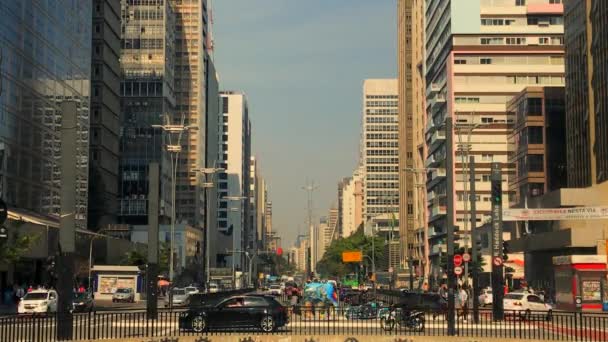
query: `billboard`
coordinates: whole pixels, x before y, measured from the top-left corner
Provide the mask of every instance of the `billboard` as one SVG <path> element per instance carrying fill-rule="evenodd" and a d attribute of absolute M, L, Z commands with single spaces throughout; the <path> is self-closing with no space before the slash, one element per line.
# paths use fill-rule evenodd
<path fill-rule="evenodd" d="M 587 207 L 565 208 L 521 209 L 507 209 L 503 210 L 502 221 L 548 221 L 571 220 L 583 220 L 608 219 L 608 207 L 604 206 L 605 207 Z"/>
<path fill-rule="evenodd" d="M 342 253 L 342 261 L 345 263 L 357 263 L 362 261 L 362 252 L 360 251 L 346 251 Z"/>

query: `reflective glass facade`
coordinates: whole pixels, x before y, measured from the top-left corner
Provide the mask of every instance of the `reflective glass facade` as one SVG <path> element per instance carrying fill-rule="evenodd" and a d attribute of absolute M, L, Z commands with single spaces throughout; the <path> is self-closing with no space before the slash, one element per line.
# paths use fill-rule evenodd
<path fill-rule="evenodd" d="M 79 226 L 86 227 L 89 129 L 89 99 L 91 64 L 91 24 L 92 6 L 91 1 L 72 0 L 0 0 L 0 47 L 2 51 L 1 70 L 2 89 L 0 97 L 0 140 L 3 158 L 0 170 L 2 177 L 3 197 L 10 206 L 43 214 L 58 214 L 60 206 L 60 131 L 62 115 L 61 104 L 65 101 L 75 101 L 78 109 L 78 166 L 80 170 L 77 181 L 77 217 Z"/>

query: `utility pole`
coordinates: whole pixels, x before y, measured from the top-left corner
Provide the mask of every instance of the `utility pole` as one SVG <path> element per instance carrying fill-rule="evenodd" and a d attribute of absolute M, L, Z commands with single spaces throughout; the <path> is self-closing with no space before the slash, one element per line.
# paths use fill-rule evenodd
<path fill-rule="evenodd" d="M 452 117 L 447 115 L 446 120 L 446 165 L 447 185 L 446 189 L 447 197 L 447 220 L 446 224 L 447 242 L 447 263 L 446 267 L 448 292 L 448 311 L 447 315 L 448 331 L 448 336 L 453 336 L 456 334 L 455 323 L 455 304 L 456 284 L 454 272 L 454 265 L 453 261 L 454 255 L 454 214 L 455 210 L 454 203 L 454 161 L 453 136 Z"/>
<path fill-rule="evenodd" d="M 475 169 L 475 157 L 470 155 L 470 193 L 471 223 L 472 256 L 471 260 L 474 266 L 472 270 L 472 274 L 473 316 L 475 325 L 479 323 L 479 286 L 478 281 L 480 264 L 478 264 L 479 255 L 478 254 L 477 243 L 478 239 L 476 229 L 477 226 L 476 221 L 476 198 Z"/>
<path fill-rule="evenodd" d="M 61 175 L 61 186 L 60 193 L 61 197 L 59 241 L 59 248 L 56 269 L 58 277 L 57 282 L 58 297 L 57 316 L 57 339 L 61 341 L 66 340 L 72 340 L 73 336 L 73 297 L 75 258 L 76 206 L 76 182 L 78 162 L 77 152 L 77 138 L 78 134 L 77 115 L 77 106 L 75 101 L 64 101 L 61 105 L 62 118 L 60 138 L 61 144 L 61 157 L 60 161 Z"/>
<path fill-rule="evenodd" d="M 313 261 L 312 253 L 315 253 L 315 248 L 312 247 L 313 243 L 314 235 L 312 231 L 313 223 L 313 197 L 314 191 L 319 188 L 313 181 L 301 188 L 307 192 L 307 211 L 308 227 L 309 247 L 309 251 L 310 263 L 307 263 L 306 274 L 307 279 L 316 265 L 312 265 L 312 259 Z M 316 247 L 316 241 L 315 244 Z"/>
<path fill-rule="evenodd" d="M 149 164 L 148 209 L 148 240 L 147 257 L 148 261 L 146 273 L 147 285 L 147 294 L 146 298 L 147 310 L 147 315 L 148 319 L 157 319 L 158 286 L 157 285 L 159 269 L 158 262 L 159 226 L 158 213 L 159 215 L 159 196 L 160 190 L 159 181 L 160 177 L 159 164 L 155 162 Z"/>

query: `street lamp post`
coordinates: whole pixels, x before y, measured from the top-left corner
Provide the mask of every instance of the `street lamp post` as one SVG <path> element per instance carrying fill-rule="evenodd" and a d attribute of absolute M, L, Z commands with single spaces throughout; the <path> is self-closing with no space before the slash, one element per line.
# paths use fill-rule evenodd
<path fill-rule="evenodd" d="M 209 197 L 208 194 L 209 189 L 214 188 L 215 184 L 213 176 L 217 173 L 225 172 L 225 169 L 221 168 L 214 168 L 204 168 L 196 169 L 195 172 L 201 173 L 205 178 L 202 186 L 204 190 L 205 206 L 206 210 L 205 215 L 205 241 L 204 245 L 205 251 L 204 258 L 205 256 L 205 288 L 208 288 L 210 280 L 210 225 L 210 214 L 211 210 Z M 210 180 L 207 178 L 211 176 Z"/>
<path fill-rule="evenodd" d="M 166 146 L 166 151 L 170 153 L 171 164 L 172 190 L 171 188 L 172 203 L 171 228 L 170 231 L 170 244 L 169 277 L 171 285 L 173 287 L 174 269 L 174 240 L 176 217 L 175 211 L 176 205 L 176 191 L 177 173 L 179 153 L 181 152 L 181 140 L 184 132 L 198 129 L 198 127 L 194 125 L 185 126 L 185 117 L 182 115 L 181 124 L 172 124 L 168 115 L 165 114 L 166 124 L 162 125 L 152 125 L 152 128 L 158 128 L 163 130 L 166 134 L 168 142 Z M 172 136 L 177 134 L 177 141 L 172 144 Z"/>
<path fill-rule="evenodd" d="M 236 279 L 235 256 L 233 252 L 232 257 L 232 263 L 231 261 L 232 267 L 233 289 L 236 289 Z M 229 201 L 239 201 L 247 199 L 247 197 L 241 196 L 226 196 L 225 199 Z M 236 250 L 236 232 L 233 228 L 232 233 L 233 246 L 232 251 Z M 242 212 L 242 206 L 238 208 L 230 208 L 229 210 L 232 212 Z M 240 223 L 239 226 L 241 230 L 242 228 L 241 224 Z M 240 220 L 241 222 L 242 224 L 242 220 Z"/>

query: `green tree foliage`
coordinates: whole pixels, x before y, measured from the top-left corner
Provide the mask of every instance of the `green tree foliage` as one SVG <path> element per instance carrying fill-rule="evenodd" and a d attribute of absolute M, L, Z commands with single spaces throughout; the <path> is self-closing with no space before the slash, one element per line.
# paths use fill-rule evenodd
<path fill-rule="evenodd" d="M 0 264 L 13 264 L 17 262 L 26 252 L 30 250 L 33 245 L 37 242 L 40 237 L 39 234 L 32 235 L 22 234 L 14 233 L 16 234 L 9 234 L 9 238 L 0 241 Z"/>
<path fill-rule="evenodd" d="M 125 265 L 136 266 L 142 265 L 147 263 L 147 247 L 143 247 L 141 248 L 136 248 L 131 250 L 126 253 L 121 263 L 121 264 Z M 168 273 L 169 267 L 170 251 L 170 247 L 168 243 L 160 243 L 159 254 L 159 274 Z"/>
<path fill-rule="evenodd" d="M 291 274 L 295 272 L 295 266 L 292 264 L 288 264 L 287 260 L 283 255 L 279 256 L 275 254 L 260 254 L 258 258 L 258 263 L 261 264 L 269 265 L 271 270 L 271 274 L 278 275 Z"/>
<path fill-rule="evenodd" d="M 317 272 L 323 277 L 341 277 L 347 274 L 356 272 L 357 268 L 357 263 L 342 263 L 342 253 L 346 251 L 362 251 L 364 255 L 372 256 L 372 246 L 374 244 L 376 264 L 383 258 L 385 245 L 385 240 L 381 237 L 375 237 L 375 241 L 372 243 L 372 237 L 365 236 L 362 224 L 355 233 L 348 237 L 334 240 L 325 253 L 322 259 L 317 264 Z M 369 264 L 369 259 L 364 258 L 363 262 Z"/>

